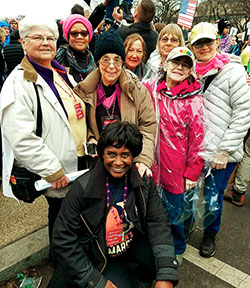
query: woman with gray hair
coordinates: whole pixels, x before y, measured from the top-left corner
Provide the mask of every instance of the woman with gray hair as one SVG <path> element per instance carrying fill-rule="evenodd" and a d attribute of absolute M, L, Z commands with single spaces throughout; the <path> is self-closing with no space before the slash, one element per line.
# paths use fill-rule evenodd
<path fill-rule="evenodd" d="M 56 41 L 58 37 L 58 30 L 56 22 L 33 16 L 27 16 L 20 22 L 19 29 L 25 54 L 21 64 L 14 69 L 4 84 L 1 95 L 1 120 L 3 139 L 3 192 L 5 196 L 15 198 L 10 183 L 10 178 L 13 165 L 26 168 L 52 184 L 52 187 L 44 192 L 49 205 L 49 234 L 51 238 L 53 225 L 62 202 L 68 190 L 69 180 L 65 174 L 71 172 L 77 171 L 84 153 L 83 145 L 86 137 L 85 106 L 82 100 L 73 92 L 71 83 L 64 67 L 60 65 L 53 59 L 56 53 Z M 42 114 L 41 137 L 36 134 L 39 102 L 39 98 Z"/>

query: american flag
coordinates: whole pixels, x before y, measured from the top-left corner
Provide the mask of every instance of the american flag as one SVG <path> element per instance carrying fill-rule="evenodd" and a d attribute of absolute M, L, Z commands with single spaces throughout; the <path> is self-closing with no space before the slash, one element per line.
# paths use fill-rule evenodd
<path fill-rule="evenodd" d="M 190 29 L 192 26 L 192 24 L 194 16 L 197 3 L 197 0 L 182 0 L 181 4 L 180 11 L 177 23 L 178 25 L 183 26 Z"/>

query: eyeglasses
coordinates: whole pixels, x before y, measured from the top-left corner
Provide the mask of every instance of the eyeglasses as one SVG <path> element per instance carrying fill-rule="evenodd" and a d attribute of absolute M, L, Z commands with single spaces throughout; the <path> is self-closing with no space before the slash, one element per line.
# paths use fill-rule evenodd
<path fill-rule="evenodd" d="M 166 36 L 164 36 L 159 40 L 163 42 L 164 43 L 166 43 L 170 42 L 171 44 L 175 44 L 179 43 L 179 39 L 177 38 L 170 38 Z"/>
<path fill-rule="evenodd" d="M 173 60 L 168 61 L 172 64 L 172 65 L 175 69 L 176 68 L 181 65 L 181 68 L 185 71 L 187 71 L 191 69 L 191 66 L 188 64 L 187 63 L 176 60 L 173 59 Z"/>
<path fill-rule="evenodd" d="M 69 33 L 73 38 L 77 38 L 80 34 L 81 36 L 81 37 L 85 38 L 86 37 L 89 35 L 88 31 L 74 32 L 76 31 L 70 31 Z"/>
<path fill-rule="evenodd" d="M 193 45 L 196 49 L 200 49 L 201 48 L 205 45 L 209 47 L 210 46 L 212 46 L 215 42 L 215 40 L 211 39 L 207 39 L 209 38 L 205 39 L 204 39 L 196 41 Z"/>
<path fill-rule="evenodd" d="M 54 44 L 56 40 L 57 39 L 53 36 L 47 36 L 37 35 L 33 35 L 31 36 L 27 36 L 24 38 L 30 38 L 30 39 L 39 43 L 41 43 L 45 40 L 50 44 Z"/>
<path fill-rule="evenodd" d="M 104 58 L 100 60 L 100 62 L 104 67 L 105 68 L 111 65 L 112 63 L 115 67 L 116 68 L 120 68 L 122 65 L 122 60 L 119 58 L 112 59 L 114 60 L 112 62 L 111 59 L 107 58 Z"/>

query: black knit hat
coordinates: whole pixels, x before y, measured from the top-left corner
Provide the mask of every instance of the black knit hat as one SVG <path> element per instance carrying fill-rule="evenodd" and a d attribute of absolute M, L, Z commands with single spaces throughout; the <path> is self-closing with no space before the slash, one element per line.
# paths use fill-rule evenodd
<path fill-rule="evenodd" d="M 103 32 L 97 39 L 95 43 L 94 55 L 96 63 L 99 61 L 102 56 L 108 53 L 113 53 L 118 55 L 123 59 L 121 60 L 125 61 L 125 49 L 123 43 L 123 42 L 117 31 L 110 31 L 106 32 Z"/>
<path fill-rule="evenodd" d="M 223 33 L 224 28 L 225 28 L 229 26 L 231 27 L 232 26 L 229 20 L 227 19 L 222 18 L 222 20 L 221 18 L 218 22 L 217 20 L 218 26 L 218 32 L 221 36 Z"/>

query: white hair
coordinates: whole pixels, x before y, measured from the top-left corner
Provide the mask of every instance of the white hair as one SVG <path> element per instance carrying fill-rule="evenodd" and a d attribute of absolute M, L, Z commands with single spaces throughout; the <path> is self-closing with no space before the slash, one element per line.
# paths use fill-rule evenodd
<path fill-rule="evenodd" d="M 25 39 L 25 37 L 29 34 L 31 29 L 34 27 L 39 27 L 43 29 L 48 29 L 52 32 L 54 37 L 55 37 L 57 40 L 59 36 L 58 27 L 56 21 L 53 19 L 47 19 L 46 21 L 46 17 L 43 16 L 43 17 L 36 15 L 28 15 L 30 16 L 25 16 L 19 23 L 19 31 L 21 38 Z"/>

